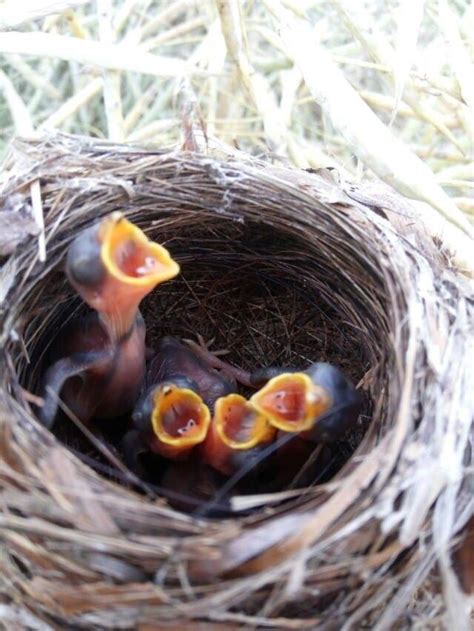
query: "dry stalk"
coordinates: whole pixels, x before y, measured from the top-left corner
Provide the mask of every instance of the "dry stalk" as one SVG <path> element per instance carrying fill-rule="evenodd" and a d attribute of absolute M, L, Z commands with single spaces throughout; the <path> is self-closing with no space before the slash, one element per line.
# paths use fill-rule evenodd
<path fill-rule="evenodd" d="M 104 71 L 103 76 L 103 91 L 105 110 L 108 128 L 108 136 L 112 141 L 121 142 L 125 139 L 121 94 L 121 73 L 117 71 Z M 115 37 L 112 22 L 112 4 L 111 0 L 97 0 L 98 19 L 99 27 L 99 34 L 101 41 L 107 44 L 113 44 Z"/>
<path fill-rule="evenodd" d="M 155 76 L 173 76 L 184 73 L 186 64 L 180 59 L 160 56 L 145 52 L 137 47 L 122 43 L 114 44 L 40 32 L 34 33 L 9 32 L 3 34 L 0 46 L 0 52 L 27 55 L 32 55 L 79 62 L 109 69 L 143 73 Z M 203 73 L 190 68 L 189 72 Z"/>
<path fill-rule="evenodd" d="M 357 156 L 386 182 L 413 198 L 428 202 L 438 210 L 445 217 L 469 236 L 474 234 L 468 221 L 437 183 L 431 170 L 384 126 L 364 103 L 332 62 L 324 49 L 315 42 L 305 23 L 297 23 L 277 0 L 265 0 L 268 7 L 276 17 L 289 52 L 301 70 L 304 79 L 314 98 L 324 108 Z M 474 259 L 469 256 L 459 261 L 461 267 L 471 273 L 474 269 Z M 454 241 L 449 247 L 456 248 Z"/>
<path fill-rule="evenodd" d="M 226 43 L 228 53 L 232 61 L 236 65 L 242 85 L 254 103 L 257 110 L 262 118 L 266 135 L 275 151 L 284 151 L 284 143 L 285 129 L 276 100 L 266 80 L 254 69 L 249 60 L 246 49 L 246 36 L 243 23 L 241 6 L 239 0 L 216 0 L 216 5 L 220 16 L 222 32 Z"/>
<path fill-rule="evenodd" d="M 54 112 L 48 116 L 49 117 L 40 124 L 40 129 L 52 129 L 60 127 L 62 123 L 75 114 L 81 108 L 88 104 L 103 88 L 103 78 L 97 77 L 67 100 Z"/>
<path fill-rule="evenodd" d="M 21 25 L 25 23 L 45 17 L 51 14 L 62 13 L 74 7 L 84 6 L 92 0 L 23 0 L 22 4 L 11 0 L 7 0 L 0 9 L 0 31 L 13 28 Z"/>

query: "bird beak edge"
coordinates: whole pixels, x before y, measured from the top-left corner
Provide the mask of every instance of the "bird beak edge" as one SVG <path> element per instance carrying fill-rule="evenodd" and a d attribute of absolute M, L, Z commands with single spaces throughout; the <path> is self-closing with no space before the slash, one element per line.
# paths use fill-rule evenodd
<path fill-rule="evenodd" d="M 297 433 L 311 429 L 319 417 L 329 409 L 332 403 L 329 393 L 321 386 L 313 382 L 309 376 L 304 373 L 284 373 L 269 380 L 267 384 L 251 397 L 250 401 L 258 411 L 266 416 L 273 427 L 286 432 L 293 432 Z"/>
<path fill-rule="evenodd" d="M 151 422 L 154 435 L 155 451 L 171 458 L 189 450 L 205 440 L 211 420 L 209 408 L 205 405 L 201 397 L 193 390 L 177 387 L 171 384 L 167 384 L 157 390 L 154 400 L 154 407 L 151 418 Z"/>
<path fill-rule="evenodd" d="M 166 248 L 149 240 L 143 231 L 137 226 L 128 220 L 119 212 L 115 212 L 105 219 L 100 229 L 101 251 L 101 258 L 108 273 L 112 278 L 131 289 L 133 288 L 144 296 L 158 284 L 174 277 L 180 272 L 180 266 L 174 261 Z"/>

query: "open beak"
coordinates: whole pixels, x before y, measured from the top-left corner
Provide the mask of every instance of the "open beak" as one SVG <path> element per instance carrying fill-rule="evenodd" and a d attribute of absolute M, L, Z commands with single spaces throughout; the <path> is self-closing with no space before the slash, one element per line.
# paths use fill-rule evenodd
<path fill-rule="evenodd" d="M 164 384 L 158 388 L 154 397 L 154 406 L 151 417 L 151 422 L 153 433 L 150 447 L 152 451 L 170 459 L 182 458 L 186 456 L 191 449 L 205 440 L 210 424 L 210 410 L 203 402 L 200 396 L 192 390 L 178 387 L 172 384 Z"/>
<path fill-rule="evenodd" d="M 237 394 L 230 394 L 216 400 L 214 416 L 206 439 L 201 448 L 201 453 L 206 463 L 222 473 L 230 475 L 238 469 L 246 455 L 253 449 L 270 442 L 275 438 L 276 431 L 268 422 L 265 416 L 256 410 L 254 406 L 242 396 Z"/>
<path fill-rule="evenodd" d="M 326 389 L 314 383 L 309 376 L 303 373 L 285 373 L 270 379 L 267 384 L 251 397 L 250 401 L 261 414 L 265 415 L 272 426 L 286 432 L 293 432 L 297 433 L 305 431 L 313 427 L 318 418 L 332 406 L 332 400 Z"/>
<path fill-rule="evenodd" d="M 111 331 L 113 337 L 119 337 L 128 331 L 134 320 L 140 301 L 159 284 L 176 276 L 180 270 L 179 266 L 164 247 L 149 240 L 141 229 L 128 220 L 119 212 L 114 212 L 105 218 L 95 230 L 86 231 L 75 240 L 68 254 L 67 270 L 71 282 L 82 297 L 92 308 L 97 310 Z"/>

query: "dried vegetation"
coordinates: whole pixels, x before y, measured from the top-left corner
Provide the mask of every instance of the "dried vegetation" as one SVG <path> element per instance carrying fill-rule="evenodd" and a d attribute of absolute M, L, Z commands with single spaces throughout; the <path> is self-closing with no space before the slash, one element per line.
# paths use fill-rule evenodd
<path fill-rule="evenodd" d="M 359 3 L 327 2 L 152 2 L 40 2 L 0 7 L 1 90 L 0 121 L 4 142 L 16 131 L 29 139 L 16 141 L 6 159 L 0 199 L 9 222 L 16 213 L 26 222 L 9 238 L 3 223 L 0 247 L 4 257 L 0 277 L 1 394 L 0 399 L 0 615 L 8 628 L 236 629 L 241 628 L 469 628 L 468 585 L 460 584 L 451 553 L 473 511 L 473 295 L 467 276 L 472 275 L 472 31 L 473 9 L 462 2 Z M 165 332 L 187 337 L 196 332 L 230 350 L 229 360 L 244 367 L 325 359 L 340 363 L 367 394 L 360 426 L 336 448 L 334 477 L 282 495 L 234 495 L 226 519 L 206 519 L 174 510 L 156 487 L 142 485 L 125 470 L 119 454 L 92 445 L 80 428 L 65 427 L 57 438 L 39 427 L 32 413 L 44 349 L 59 324 L 80 308 L 60 270 L 66 247 L 77 231 L 109 211 L 120 209 L 168 246 L 183 266 L 183 278 L 160 289 L 144 305 L 151 343 Z M 94 140 L 47 131 L 55 129 L 98 137 Z M 375 182 L 374 173 L 397 190 Z"/>

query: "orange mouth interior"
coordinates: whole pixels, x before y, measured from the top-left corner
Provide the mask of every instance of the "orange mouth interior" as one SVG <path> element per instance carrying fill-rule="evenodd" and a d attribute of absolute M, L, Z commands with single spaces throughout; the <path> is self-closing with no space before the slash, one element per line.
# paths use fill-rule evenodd
<path fill-rule="evenodd" d="M 150 275 L 156 272 L 160 264 L 151 252 L 147 253 L 144 248 L 140 246 L 131 239 L 118 243 L 114 251 L 114 261 L 120 271 L 130 277 L 139 278 Z"/>
<path fill-rule="evenodd" d="M 293 432 L 300 432 L 311 428 L 318 417 L 330 407 L 330 398 L 327 392 L 321 387 L 313 383 L 309 377 L 302 373 L 282 374 L 272 379 L 258 392 L 250 400 L 260 412 L 267 415 L 270 423 L 275 427 L 284 431 Z"/>
<path fill-rule="evenodd" d="M 149 240 L 142 230 L 126 219 L 119 213 L 114 213 L 104 221 L 102 228 L 102 244 L 101 255 L 104 264 L 109 273 L 119 281 L 139 287 L 147 287 L 172 278 L 178 274 L 180 270 L 179 266 L 171 257 L 168 251 L 160 245 Z"/>
<path fill-rule="evenodd" d="M 265 416 L 260 413 L 242 396 L 235 394 L 231 394 L 221 398 L 216 402 L 215 411 L 215 418 L 216 430 L 222 441 L 228 446 L 234 449 L 249 449 L 263 442 L 266 442 L 272 439 L 275 433 L 275 429 L 270 426 Z"/>
<path fill-rule="evenodd" d="M 210 413 L 208 408 L 203 402 L 200 396 L 191 390 L 176 387 L 172 385 L 166 385 L 158 391 L 155 400 L 155 405 L 152 416 L 152 426 L 157 437 L 164 443 L 182 447 L 196 445 L 205 439 L 210 422 Z"/>
<path fill-rule="evenodd" d="M 275 391 L 270 391 L 263 395 L 261 399 L 261 406 L 273 414 L 288 422 L 297 422 L 305 416 L 306 398 L 306 391 L 303 383 L 289 381 Z"/>

